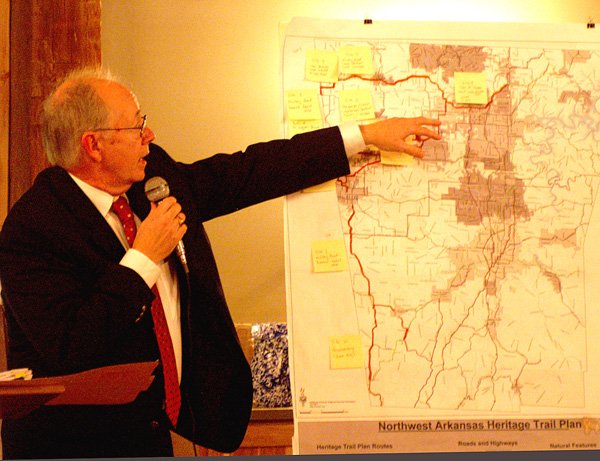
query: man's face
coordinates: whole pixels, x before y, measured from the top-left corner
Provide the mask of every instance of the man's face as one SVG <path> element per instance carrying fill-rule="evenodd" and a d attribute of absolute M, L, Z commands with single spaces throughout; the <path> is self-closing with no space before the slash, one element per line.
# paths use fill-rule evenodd
<path fill-rule="evenodd" d="M 101 173 L 104 181 L 110 190 L 118 190 L 122 193 L 130 188 L 132 184 L 143 180 L 145 176 L 146 156 L 149 151 L 148 145 L 155 137 L 151 129 L 146 127 L 143 132 L 143 136 L 140 135 L 143 119 L 138 103 L 129 90 L 114 82 L 102 88 L 101 95 L 106 102 L 111 113 L 110 128 L 116 129 L 112 131 L 103 131 L 100 135 L 102 150 Z M 140 129 L 129 129 L 135 127 Z"/>

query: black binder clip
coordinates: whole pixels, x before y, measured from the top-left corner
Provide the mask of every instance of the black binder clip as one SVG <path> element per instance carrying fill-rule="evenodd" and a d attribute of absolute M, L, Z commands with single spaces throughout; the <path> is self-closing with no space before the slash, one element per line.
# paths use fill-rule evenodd
<path fill-rule="evenodd" d="M 366 25 L 371 24 L 373 23 L 372 19 L 364 19 L 363 24 Z"/>
<path fill-rule="evenodd" d="M 595 29 L 595 24 L 591 18 L 590 19 L 587 24 L 587 26 L 586 24 L 587 29 Z"/>

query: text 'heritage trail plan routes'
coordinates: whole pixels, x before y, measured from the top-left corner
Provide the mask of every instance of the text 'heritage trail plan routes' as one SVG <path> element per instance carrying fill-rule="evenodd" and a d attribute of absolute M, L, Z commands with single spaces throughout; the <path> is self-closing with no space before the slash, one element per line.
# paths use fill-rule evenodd
<path fill-rule="evenodd" d="M 351 158 L 352 173 L 320 188 L 289 196 L 286 201 L 286 258 L 291 372 L 295 422 L 295 452 L 300 454 L 429 451 L 594 449 L 600 448 L 600 287 L 600 31 L 577 25 L 458 24 L 294 19 L 286 29 L 282 66 L 286 135 L 354 120 L 364 124 L 379 118 L 425 116 L 441 120 L 442 141 L 418 140 L 427 154 L 423 160 L 372 149 Z"/>

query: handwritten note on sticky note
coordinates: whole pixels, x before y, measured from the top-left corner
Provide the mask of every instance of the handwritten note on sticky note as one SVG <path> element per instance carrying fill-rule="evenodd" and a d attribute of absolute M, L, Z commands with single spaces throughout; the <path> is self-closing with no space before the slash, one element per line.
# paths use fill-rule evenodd
<path fill-rule="evenodd" d="M 365 120 L 369 120 L 374 118 L 374 105 L 370 89 L 366 88 L 360 88 L 356 89 L 344 90 L 339 92 L 340 112 L 340 117 L 343 122 Z"/>
<path fill-rule="evenodd" d="M 364 366 L 364 356 L 361 338 L 359 335 L 348 335 L 344 336 L 334 336 L 329 338 L 330 350 L 330 365 L 331 369 L 338 369 L 361 368 Z"/>
<path fill-rule="evenodd" d="M 344 46 L 339 48 L 338 53 L 339 54 L 340 72 L 346 74 L 371 75 L 374 73 L 372 51 L 370 47 L 360 46 Z"/>
<path fill-rule="evenodd" d="M 454 72 L 455 90 L 455 102 L 461 104 L 469 104 L 484 105 L 488 103 L 487 92 L 487 85 L 485 73 L 467 72 Z"/>
<path fill-rule="evenodd" d="M 286 91 L 285 96 L 286 101 L 287 115 L 290 120 L 314 120 L 322 118 L 318 94 L 317 90 L 307 89 L 300 89 L 296 90 L 290 90 Z"/>
<path fill-rule="evenodd" d="M 347 260 L 345 250 L 345 245 L 343 240 L 318 240 L 312 242 L 312 253 L 313 271 L 317 273 L 328 272 L 336 272 L 346 270 L 347 266 Z"/>
<path fill-rule="evenodd" d="M 323 122 L 320 118 L 315 120 L 288 120 L 288 134 L 290 138 L 296 134 L 303 133 L 310 131 L 313 131 L 318 129 L 323 128 Z"/>
<path fill-rule="evenodd" d="M 305 76 L 307 81 L 323 82 L 334 83 L 338 81 L 338 57 L 336 52 L 331 50 L 323 50 L 311 49 L 306 51 L 305 62 Z"/>

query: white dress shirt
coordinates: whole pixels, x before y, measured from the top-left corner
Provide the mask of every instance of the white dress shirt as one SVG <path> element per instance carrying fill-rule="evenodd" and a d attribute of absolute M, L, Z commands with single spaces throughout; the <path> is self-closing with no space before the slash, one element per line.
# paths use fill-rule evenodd
<path fill-rule="evenodd" d="M 355 122 L 347 122 L 339 126 L 340 132 L 343 139 L 346 155 L 349 157 L 353 155 L 366 149 L 366 145 L 362 136 L 359 125 Z"/>

